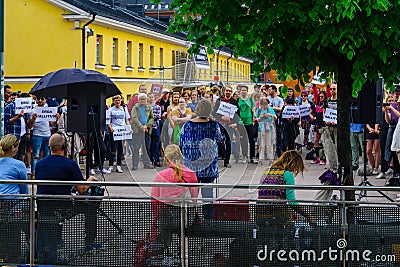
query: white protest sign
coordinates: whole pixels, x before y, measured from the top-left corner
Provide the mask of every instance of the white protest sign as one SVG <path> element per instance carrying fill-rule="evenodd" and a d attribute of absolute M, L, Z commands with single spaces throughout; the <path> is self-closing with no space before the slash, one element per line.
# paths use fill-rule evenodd
<path fill-rule="evenodd" d="M 221 100 L 220 105 L 216 113 L 217 113 L 224 116 L 231 118 L 233 118 L 236 111 L 237 111 L 237 107 L 234 105 L 222 101 Z"/>
<path fill-rule="evenodd" d="M 325 122 L 337 124 L 337 110 L 333 109 L 327 108 L 325 112 L 324 119 L 323 119 Z"/>
<path fill-rule="evenodd" d="M 33 111 L 33 113 L 37 113 L 38 115 L 37 119 L 35 120 L 38 122 L 43 121 L 54 122 L 58 119 L 56 119 L 57 107 L 36 107 Z"/>
<path fill-rule="evenodd" d="M 297 106 L 285 106 L 283 111 L 282 114 L 282 118 L 289 118 L 293 116 L 295 118 L 299 118 L 300 116 L 299 107 Z"/>
<path fill-rule="evenodd" d="M 110 124 L 111 120 L 110 114 L 109 110 L 106 110 L 106 118 L 105 116 L 106 120 L 106 125 Z"/>
<path fill-rule="evenodd" d="M 126 125 L 122 126 L 117 126 L 113 127 L 113 131 L 114 129 L 113 135 L 114 141 L 121 140 L 125 140 L 132 139 L 131 126 L 129 125 Z"/>
<path fill-rule="evenodd" d="M 300 115 L 302 117 L 310 115 L 310 105 L 308 104 L 301 104 L 303 105 L 299 105 Z"/>
<path fill-rule="evenodd" d="M 16 113 L 20 113 L 22 109 L 26 113 L 31 113 L 33 108 L 32 105 L 33 99 L 30 97 L 25 97 L 23 98 L 16 98 L 15 101 L 15 105 Z"/>

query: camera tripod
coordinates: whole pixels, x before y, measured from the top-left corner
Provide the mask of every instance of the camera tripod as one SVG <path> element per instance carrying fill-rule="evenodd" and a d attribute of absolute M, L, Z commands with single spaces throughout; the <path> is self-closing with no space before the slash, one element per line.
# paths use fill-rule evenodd
<path fill-rule="evenodd" d="M 375 186 L 369 182 L 367 175 L 367 161 L 366 148 L 367 138 L 366 127 L 364 127 L 363 136 L 363 151 L 364 149 L 363 158 L 363 174 L 361 182 L 358 186 Z M 362 201 L 360 200 L 364 197 L 368 197 L 367 194 L 367 190 L 360 190 L 357 201 Z M 385 193 L 381 191 L 377 191 L 378 193 L 387 199 L 392 202 L 394 202 L 394 200 Z"/>

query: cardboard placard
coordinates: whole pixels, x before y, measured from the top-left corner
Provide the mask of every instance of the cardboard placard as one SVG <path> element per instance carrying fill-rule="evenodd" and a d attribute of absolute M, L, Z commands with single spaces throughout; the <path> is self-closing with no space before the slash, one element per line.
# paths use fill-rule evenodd
<path fill-rule="evenodd" d="M 36 107 L 33 111 L 33 113 L 37 113 L 38 115 L 37 119 L 36 120 L 37 122 L 44 121 L 50 122 L 54 122 L 57 120 L 56 115 L 57 111 L 57 107 Z"/>
<path fill-rule="evenodd" d="M 33 99 L 30 97 L 25 97 L 23 98 L 16 98 L 15 101 L 15 113 L 17 114 L 24 110 L 25 113 L 31 113 L 33 108 L 32 102 L 33 104 Z"/>
<path fill-rule="evenodd" d="M 224 116 L 228 117 L 232 119 L 238 108 L 237 107 L 237 106 L 221 101 L 220 104 L 220 105 L 216 113 L 217 113 Z"/>
<path fill-rule="evenodd" d="M 114 133 L 113 131 L 113 135 L 114 141 L 121 140 L 127 140 L 132 139 L 132 136 L 131 125 L 126 125 L 122 126 L 117 126 L 113 127 Z"/>
<path fill-rule="evenodd" d="M 303 105 L 299 105 L 300 115 L 302 117 L 310 115 L 310 105 L 308 104 L 301 104 Z"/>
<path fill-rule="evenodd" d="M 325 112 L 324 119 L 323 119 L 325 122 L 337 124 L 337 110 L 333 109 L 327 108 Z"/>
<path fill-rule="evenodd" d="M 291 118 L 293 116 L 294 118 L 298 118 L 300 117 L 300 113 L 299 108 L 298 106 L 285 106 L 282 113 L 282 118 Z"/>

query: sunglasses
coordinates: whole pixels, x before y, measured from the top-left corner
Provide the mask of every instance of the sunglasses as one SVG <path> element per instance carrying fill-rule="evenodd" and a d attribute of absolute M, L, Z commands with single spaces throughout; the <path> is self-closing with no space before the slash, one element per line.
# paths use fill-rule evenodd
<path fill-rule="evenodd" d="M 307 95 L 301 95 L 301 97 L 307 97 Z"/>
<path fill-rule="evenodd" d="M 44 101 L 45 99 L 45 97 L 44 97 L 37 98 L 41 101 Z"/>
<path fill-rule="evenodd" d="M 232 92 L 232 90 L 225 90 L 225 92 Z"/>
<path fill-rule="evenodd" d="M 319 98 L 324 98 L 324 96 L 319 96 Z"/>

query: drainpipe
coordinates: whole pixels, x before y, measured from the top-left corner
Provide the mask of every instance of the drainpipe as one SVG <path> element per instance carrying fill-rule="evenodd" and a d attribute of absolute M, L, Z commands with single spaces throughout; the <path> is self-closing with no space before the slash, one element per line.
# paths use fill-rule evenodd
<path fill-rule="evenodd" d="M 4 134 L 4 0 L 0 0 L 0 138 L 2 138 Z"/>
<path fill-rule="evenodd" d="M 216 73 L 218 77 L 218 82 L 220 79 L 219 74 L 220 76 L 219 69 L 219 57 L 220 51 L 219 49 L 217 54 L 216 61 L 217 61 L 216 64 L 217 62 L 216 69 Z"/>
<path fill-rule="evenodd" d="M 81 27 L 82 35 L 82 65 L 82 69 L 85 69 L 85 59 L 86 55 L 85 48 L 86 27 L 94 21 L 97 14 L 93 12 L 91 12 L 92 16 L 92 19 L 90 21 L 83 25 L 82 29 Z"/>
<path fill-rule="evenodd" d="M 231 59 L 233 55 L 232 53 L 231 53 L 229 58 L 227 58 L 226 73 L 227 76 L 226 77 L 227 85 L 229 81 L 229 59 Z"/>

